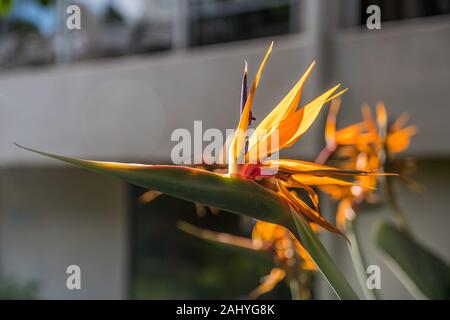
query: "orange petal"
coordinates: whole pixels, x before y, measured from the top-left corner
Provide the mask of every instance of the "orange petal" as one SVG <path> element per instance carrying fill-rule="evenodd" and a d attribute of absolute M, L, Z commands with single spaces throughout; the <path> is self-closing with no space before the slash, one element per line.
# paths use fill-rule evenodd
<path fill-rule="evenodd" d="M 250 138 L 249 143 L 249 148 L 251 149 L 263 135 L 267 133 L 270 129 L 272 127 L 287 117 L 290 113 L 294 112 L 298 105 L 304 83 L 310 74 L 316 62 L 313 62 L 296 84 L 277 106 L 270 112 L 258 126 L 253 134 Z"/>
<path fill-rule="evenodd" d="M 317 186 L 322 185 L 328 185 L 349 186 L 354 186 L 357 184 L 350 182 L 330 177 L 324 176 L 317 176 L 306 174 L 294 174 L 290 177 L 298 182 L 308 185 L 313 185 Z"/>
<path fill-rule="evenodd" d="M 301 109 L 297 112 L 302 114 L 301 121 L 295 133 L 286 141 L 281 141 L 281 132 L 280 135 L 280 150 L 284 148 L 288 147 L 295 143 L 306 130 L 310 127 L 317 117 L 327 100 L 336 90 L 340 85 L 337 85 L 324 93 L 306 105 Z"/>
<path fill-rule="evenodd" d="M 295 174 L 302 173 L 316 175 L 348 175 L 352 176 L 357 175 L 364 175 L 369 173 L 362 170 L 350 170 L 340 169 L 329 166 L 314 163 L 305 161 L 289 159 L 280 159 L 268 161 L 267 165 L 271 168 L 277 169 L 282 172 L 290 173 Z"/>
<path fill-rule="evenodd" d="M 161 192 L 154 190 L 150 190 L 146 192 L 139 197 L 139 202 L 142 204 L 150 203 L 151 202 L 162 194 Z"/>
<path fill-rule="evenodd" d="M 334 185 L 322 185 L 319 187 L 322 192 L 326 193 L 332 198 L 336 200 L 340 200 L 347 197 L 351 197 L 352 196 L 351 189 L 347 187 L 343 187 Z"/>
<path fill-rule="evenodd" d="M 288 187 L 297 188 L 301 188 L 305 190 L 307 193 L 314 206 L 314 208 L 320 215 L 319 206 L 319 200 L 317 192 L 309 185 L 302 182 L 296 179 L 292 176 L 287 180 L 286 185 Z"/>
<path fill-rule="evenodd" d="M 217 215 L 220 214 L 220 209 L 216 208 L 217 207 L 208 206 L 208 207 L 213 215 Z"/>
<path fill-rule="evenodd" d="M 346 238 L 344 234 L 329 222 L 325 219 L 317 212 L 311 208 L 303 201 L 299 198 L 293 195 L 286 187 L 285 182 L 278 180 L 278 185 L 281 192 L 281 195 L 285 197 L 290 203 L 297 213 L 305 215 L 308 218 L 313 222 L 319 225 L 325 229 L 331 232 L 343 235 Z"/>
<path fill-rule="evenodd" d="M 258 241 L 267 243 L 271 244 L 271 242 L 283 237 L 287 234 L 288 230 L 284 227 L 280 225 L 266 222 L 257 220 L 255 224 L 252 231 L 252 237 L 253 241 L 258 242 Z"/>
<path fill-rule="evenodd" d="M 326 102 L 328 102 L 333 100 L 339 97 L 344 93 L 350 89 L 346 88 L 345 88 L 327 99 Z"/>
<path fill-rule="evenodd" d="M 204 204 L 199 203 L 196 202 L 195 204 L 194 202 L 195 206 L 196 212 L 199 217 L 203 217 L 207 214 L 207 210 L 206 206 L 202 205 Z"/>
<path fill-rule="evenodd" d="M 296 251 L 298 255 L 302 258 L 302 263 L 301 265 L 302 269 L 309 270 L 317 270 L 317 268 L 315 264 L 310 256 L 304 247 L 297 241 L 296 242 Z"/>
<path fill-rule="evenodd" d="M 354 215 L 355 213 L 352 207 L 352 201 L 350 198 L 346 198 L 339 202 L 336 215 L 336 223 L 339 229 L 344 230 L 345 226 L 345 222 L 348 218 L 348 216 L 352 214 Z"/>
<path fill-rule="evenodd" d="M 326 122 L 325 132 L 325 136 L 326 144 L 332 148 L 336 147 L 336 119 L 340 108 L 341 102 L 340 98 L 339 98 L 332 100 L 329 110 Z"/>
<path fill-rule="evenodd" d="M 384 103 L 380 101 L 376 104 L 377 122 L 380 132 L 385 132 L 387 127 L 387 120 L 388 122 L 386 108 Z"/>
<path fill-rule="evenodd" d="M 239 247 L 247 249 L 256 250 L 262 249 L 254 246 L 252 240 L 247 238 L 231 235 L 226 233 L 222 233 L 200 228 L 183 221 L 179 221 L 176 226 L 183 231 L 189 234 L 197 237 L 203 239 L 216 242 Z"/>
<path fill-rule="evenodd" d="M 362 109 L 362 113 L 365 125 L 368 131 L 368 132 L 373 140 L 372 141 L 376 142 L 378 138 L 378 132 L 374 121 L 372 117 L 372 112 L 371 114 L 370 106 L 367 104 L 363 104 Z"/>
<path fill-rule="evenodd" d="M 390 129 L 391 132 L 395 132 L 395 131 L 399 130 L 406 124 L 410 117 L 408 114 L 404 113 L 403 113 L 393 122 L 389 129 Z"/>
<path fill-rule="evenodd" d="M 336 143 L 340 145 L 347 145 L 356 144 L 357 139 L 361 136 L 362 132 L 364 132 L 365 128 L 365 124 L 362 122 L 358 123 L 356 123 L 348 126 L 341 129 L 337 130 L 335 135 Z"/>
<path fill-rule="evenodd" d="M 235 165 L 237 162 L 238 158 L 242 153 L 244 149 L 245 145 L 245 138 L 240 137 L 240 135 L 246 136 L 245 135 L 248 125 L 248 120 L 250 116 L 251 108 L 256 90 L 258 86 L 260 79 L 263 70 L 267 60 L 272 50 L 273 42 L 272 42 L 261 64 L 257 73 L 252 87 L 250 91 L 245 105 L 234 137 L 230 145 L 229 158 L 228 156 L 229 166 L 229 173 L 233 174 L 237 173 L 237 169 Z"/>
<path fill-rule="evenodd" d="M 292 113 L 278 123 L 273 125 L 267 134 L 261 137 L 255 145 L 249 150 L 249 154 L 257 154 L 255 150 L 262 148 L 258 145 L 264 146 L 267 150 L 267 154 L 273 153 L 290 146 L 294 144 L 312 124 L 318 115 L 327 99 L 335 92 L 339 85 L 337 85 L 312 101 L 299 110 Z M 272 145 L 271 140 L 278 138 L 279 143 Z"/>
<path fill-rule="evenodd" d="M 388 135 L 387 140 L 387 148 L 390 153 L 396 153 L 401 152 L 405 150 L 409 147 L 410 143 L 410 138 L 417 133 L 417 127 L 415 126 L 410 126 L 396 131 L 391 134 Z"/>
<path fill-rule="evenodd" d="M 284 279 L 285 275 L 285 271 L 283 269 L 277 268 L 273 268 L 270 273 L 270 274 L 266 276 L 262 279 L 261 284 L 250 293 L 250 298 L 255 299 L 261 295 L 266 293 L 269 292 L 274 289 L 277 284 Z"/>

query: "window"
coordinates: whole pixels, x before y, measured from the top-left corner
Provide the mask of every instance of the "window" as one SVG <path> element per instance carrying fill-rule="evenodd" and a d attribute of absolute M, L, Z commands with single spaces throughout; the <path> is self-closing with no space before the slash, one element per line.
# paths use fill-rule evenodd
<path fill-rule="evenodd" d="M 138 204 L 136 199 L 147 190 L 137 187 L 130 187 L 132 203 L 131 244 L 130 299 L 230 299 L 245 298 L 260 283 L 260 278 L 268 274 L 273 266 L 272 261 L 268 260 L 259 260 L 245 251 L 215 244 L 184 233 L 176 227 L 178 221 L 186 221 L 202 228 L 224 232 L 237 235 L 249 236 L 251 228 L 251 222 L 243 224 L 241 218 L 236 215 L 222 213 L 215 215 L 209 212 L 203 218 L 197 215 L 194 208 L 194 204 L 177 199 L 162 195 L 150 203 L 143 205 Z M 289 290 L 283 281 L 274 291 L 264 295 L 264 298 L 290 299 Z"/>
<path fill-rule="evenodd" d="M 432 16 L 446 14 L 450 14 L 450 1 L 446 0 L 362 0 L 361 13 L 361 24 L 366 24 L 366 8 L 371 5 L 378 5 L 381 10 L 381 21 L 389 21 L 402 20 L 412 18 Z"/>
<path fill-rule="evenodd" d="M 296 7 L 300 0 L 131 0 L 98 0 L 94 1 L 84 0 L 67 1 L 63 0 L 13 0 L 12 10 L 0 16 L 0 68 L 10 68 L 26 65 L 38 65 L 134 54 L 144 54 L 164 50 L 169 50 L 177 46 L 174 34 L 179 33 L 184 37 L 183 46 L 195 46 L 283 34 L 296 31 L 297 12 Z M 81 31 L 68 31 L 65 26 L 66 8 L 69 4 L 78 4 L 81 9 Z M 181 4 L 187 5 L 183 10 L 178 9 Z M 180 19 L 187 23 L 179 24 Z"/>

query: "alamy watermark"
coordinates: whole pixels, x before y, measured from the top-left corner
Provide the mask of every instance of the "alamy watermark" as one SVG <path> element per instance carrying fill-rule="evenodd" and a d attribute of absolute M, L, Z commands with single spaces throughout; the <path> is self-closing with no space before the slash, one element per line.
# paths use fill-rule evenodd
<path fill-rule="evenodd" d="M 380 30 L 381 28 L 381 10 L 379 6 L 377 5 L 371 5 L 367 7 L 366 12 L 369 15 L 366 21 L 366 25 L 369 30 Z"/>
<path fill-rule="evenodd" d="M 77 5 L 74 4 L 67 6 L 66 11 L 67 16 L 66 19 L 66 26 L 68 30 L 81 30 L 81 8 Z M 366 25 L 369 30 L 381 30 L 381 8 L 377 5 L 371 5 L 367 7 L 366 12 L 369 16 L 368 16 L 366 21 Z"/>
<path fill-rule="evenodd" d="M 366 270 L 366 272 L 368 276 L 366 280 L 366 285 L 368 289 L 372 290 L 377 289 L 381 289 L 381 270 L 379 266 L 377 265 L 369 265 Z"/>
<path fill-rule="evenodd" d="M 66 270 L 66 274 L 70 275 L 66 278 L 66 288 L 69 290 L 81 290 L 81 268 L 77 265 L 69 265 Z"/>
<path fill-rule="evenodd" d="M 67 18 L 66 19 L 66 26 L 68 30 L 81 30 L 81 8 L 77 5 L 69 5 L 66 9 Z"/>
<path fill-rule="evenodd" d="M 261 171 L 261 175 L 272 174 L 278 169 L 274 166 L 279 158 L 279 129 L 263 130 L 250 129 L 246 130 L 225 129 L 225 133 L 217 128 L 210 128 L 204 131 L 202 121 L 194 121 L 193 134 L 187 128 L 179 128 L 174 130 L 171 135 L 171 141 L 176 143 L 173 147 L 171 153 L 171 160 L 173 164 L 193 165 L 232 164 L 242 165 L 244 164 L 265 165 L 270 164 L 271 168 L 266 168 Z M 234 150 L 232 144 L 233 136 L 235 139 Z M 229 154 L 235 154 L 235 157 L 230 157 Z"/>

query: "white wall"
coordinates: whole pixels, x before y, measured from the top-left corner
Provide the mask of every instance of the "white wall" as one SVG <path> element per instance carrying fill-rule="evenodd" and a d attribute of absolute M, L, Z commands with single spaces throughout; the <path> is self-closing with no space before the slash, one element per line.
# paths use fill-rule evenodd
<path fill-rule="evenodd" d="M 238 124 L 240 84 L 245 58 L 249 62 L 251 75 L 254 75 L 271 41 L 267 39 L 241 44 L 225 45 L 204 49 L 194 50 L 178 55 L 155 56 L 150 58 L 128 58 L 97 62 L 93 61 L 59 68 L 50 67 L 33 71 L 29 70 L 0 75 L 0 163 L 51 163 L 55 162 L 18 149 L 11 144 L 15 142 L 60 154 L 101 159 L 144 161 L 169 161 L 172 145 L 170 138 L 172 131 L 177 128 L 192 129 L 194 120 L 203 120 L 203 128 L 233 128 Z M 280 38 L 269 62 L 255 100 L 255 116 L 260 120 L 290 89 L 310 64 L 305 48 L 292 39 Z"/>
<path fill-rule="evenodd" d="M 448 140 L 450 129 L 448 125 L 450 93 L 449 87 L 450 81 L 450 19 L 448 15 L 429 18 L 415 19 L 404 22 L 383 23 L 381 31 L 366 31 L 361 28 L 343 30 L 337 34 L 335 50 L 334 71 L 335 78 L 351 88 L 344 98 L 342 119 L 348 120 L 360 117 L 359 107 L 364 101 L 374 105 L 377 100 L 384 100 L 390 112 L 396 115 L 406 111 L 410 114 L 412 122 L 418 125 L 419 133 L 415 138 L 409 153 L 418 156 L 431 156 L 446 157 L 450 156 L 450 144 Z"/>
<path fill-rule="evenodd" d="M 20 167 L 16 169 L 4 168 L 0 171 L 0 253 L 1 271 L 4 276 L 12 276 L 19 281 L 36 281 L 39 285 L 37 297 L 47 299 L 118 299 L 126 297 L 128 274 L 127 268 L 129 263 L 128 246 L 127 196 L 125 184 L 114 179 L 75 169 L 53 168 L 41 168 L 37 169 Z M 66 267 L 73 264 L 79 265 L 81 269 L 81 290 L 66 290 Z"/>

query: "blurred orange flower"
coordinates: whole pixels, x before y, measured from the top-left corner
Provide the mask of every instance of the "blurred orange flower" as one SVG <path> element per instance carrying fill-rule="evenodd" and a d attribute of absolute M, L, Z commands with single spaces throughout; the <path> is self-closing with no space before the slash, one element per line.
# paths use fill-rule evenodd
<path fill-rule="evenodd" d="M 185 222 L 181 222 L 177 225 L 180 229 L 190 234 L 203 239 L 250 250 L 266 253 L 271 255 L 275 266 L 268 275 L 261 279 L 261 284 L 250 293 L 250 297 L 254 299 L 274 289 L 276 285 L 282 281 L 287 277 L 288 281 L 292 277 L 298 278 L 303 271 L 317 271 L 316 266 L 309 255 L 304 248 L 291 232 L 286 228 L 279 225 L 260 221 L 256 221 L 252 231 L 252 238 L 247 238 L 198 228 Z M 309 295 L 309 290 L 303 290 L 303 296 Z"/>
<path fill-rule="evenodd" d="M 331 103 L 325 130 L 326 146 L 315 162 L 322 163 L 326 162 L 331 155 L 338 159 L 339 167 L 349 170 L 353 169 L 373 172 L 377 174 L 355 176 L 354 186 L 323 186 L 321 189 L 336 199 L 340 201 L 337 212 L 337 225 L 341 230 L 346 219 L 352 219 L 356 216 L 352 207 L 364 201 L 373 203 L 377 200 L 374 192 L 377 186 L 380 175 L 399 174 L 403 178 L 408 179 L 407 175 L 399 172 L 384 173 L 387 159 L 392 161 L 395 154 L 405 151 L 409 147 L 412 136 L 416 134 L 417 130 L 416 126 L 405 126 L 408 119 L 407 115 L 402 115 L 394 121 L 392 125 L 388 126 L 388 118 L 385 105 L 381 102 L 376 104 L 376 120 L 373 119 L 370 108 L 366 103 L 362 108 L 362 114 L 363 120 L 340 129 L 336 129 L 336 120 L 340 105 L 340 99 L 336 99 Z"/>

